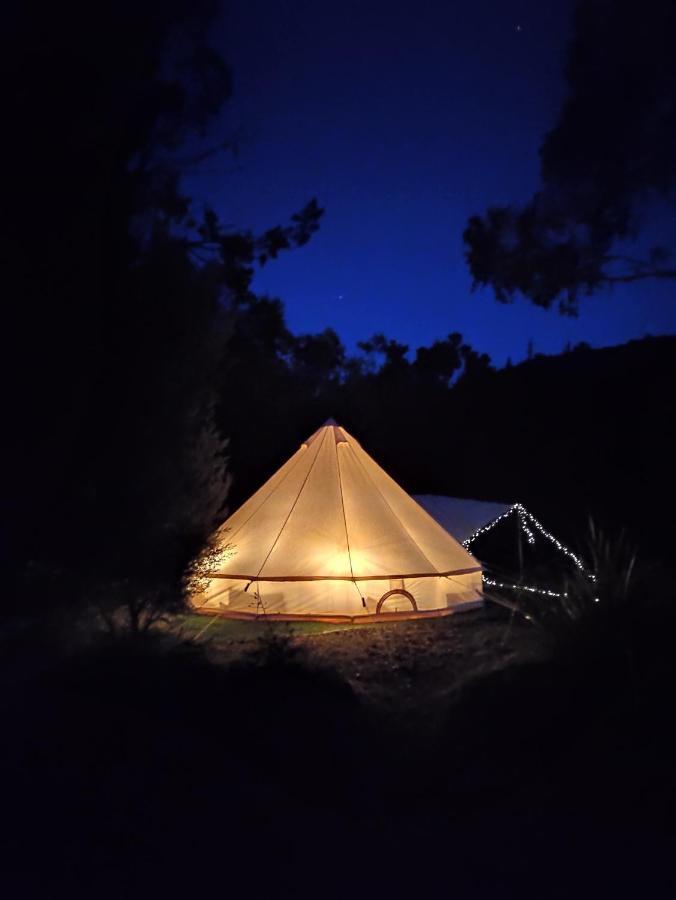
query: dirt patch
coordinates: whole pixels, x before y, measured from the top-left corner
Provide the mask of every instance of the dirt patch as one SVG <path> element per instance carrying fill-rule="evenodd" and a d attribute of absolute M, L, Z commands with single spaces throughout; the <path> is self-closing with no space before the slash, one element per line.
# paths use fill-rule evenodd
<path fill-rule="evenodd" d="M 537 634 L 532 626 L 507 621 L 502 613 L 489 608 L 458 614 L 450 617 L 369 625 L 358 625 L 310 631 L 279 623 L 274 626 L 274 633 L 284 634 L 312 663 L 335 671 L 348 682 L 361 700 L 398 729 L 412 730 L 420 737 L 433 734 L 447 709 L 449 696 L 466 682 L 516 661 L 521 661 L 537 655 Z M 221 628 L 209 638 L 209 655 L 216 661 L 231 662 L 254 649 L 258 640 L 264 641 L 267 626 L 257 624 L 255 629 L 242 630 Z"/>

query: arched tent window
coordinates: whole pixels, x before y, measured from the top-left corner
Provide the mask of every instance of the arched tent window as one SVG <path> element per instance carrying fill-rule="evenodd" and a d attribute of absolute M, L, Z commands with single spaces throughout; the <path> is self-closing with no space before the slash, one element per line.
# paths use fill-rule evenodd
<path fill-rule="evenodd" d="M 402 587 L 389 590 L 381 596 L 376 608 L 376 614 L 380 614 L 383 606 L 388 600 L 392 602 L 406 600 L 410 603 L 414 611 L 417 611 L 417 605 L 415 599 L 411 593 Z"/>

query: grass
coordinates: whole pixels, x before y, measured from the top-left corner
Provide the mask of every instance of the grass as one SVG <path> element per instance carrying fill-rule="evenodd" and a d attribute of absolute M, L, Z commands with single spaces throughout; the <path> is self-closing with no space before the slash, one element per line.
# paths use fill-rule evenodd
<path fill-rule="evenodd" d="M 216 639 L 220 642 L 237 644 L 258 641 L 265 628 L 275 633 L 296 636 L 322 634 L 365 627 L 360 625 L 342 624 L 330 624 L 318 622 L 275 622 L 263 623 L 255 621 L 238 620 L 196 615 L 184 615 L 175 617 L 175 627 L 182 632 L 186 638 L 196 638 L 201 632 L 205 638 Z"/>
<path fill-rule="evenodd" d="M 523 623 L 509 628 L 503 613 L 491 607 L 437 619 L 357 624 L 331 624 L 312 622 L 257 622 L 189 616 L 180 617 L 177 623 L 182 634 L 203 647 L 210 660 L 217 665 L 230 665 L 254 656 L 293 656 L 304 664 L 332 672 L 345 681 L 384 726 L 407 732 L 413 745 L 420 748 L 430 741 L 444 717 L 449 696 L 467 682 L 500 668 L 517 658 L 530 658 L 537 651 L 535 630 Z"/>

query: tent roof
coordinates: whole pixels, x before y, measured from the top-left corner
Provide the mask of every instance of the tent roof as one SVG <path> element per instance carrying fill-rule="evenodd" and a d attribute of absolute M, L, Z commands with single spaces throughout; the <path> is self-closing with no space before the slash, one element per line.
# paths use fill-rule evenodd
<path fill-rule="evenodd" d="M 510 510 L 513 504 L 481 501 L 470 499 L 449 497 L 438 495 L 415 495 L 414 499 L 441 525 L 461 543 L 468 539 L 478 530 Z"/>
<path fill-rule="evenodd" d="M 277 581 L 328 579 L 362 580 L 459 574 L 480 569 L 479 563 L 392 479 L 375 462 L 344 428 L 330 422 L 318 429 L 274 475 L 222 525 L 218 535 L 222 546 L 228 550 L 212 577 Z"/>

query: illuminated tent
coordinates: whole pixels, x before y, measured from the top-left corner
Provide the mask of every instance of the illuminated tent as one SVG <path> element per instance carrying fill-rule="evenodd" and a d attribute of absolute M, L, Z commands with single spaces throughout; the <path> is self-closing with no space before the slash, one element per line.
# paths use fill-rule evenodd
<path fill-rule="evenodd" d="M 375 463 L 354 438 L 330 419 L 246 502 L 221 526 L 216 536 L 219 557 L 203 591 L 193 594 L 191 603 L 198 612 L 243 617 L 260 615 L 299 618 L 402 616 L 449 613 L 460 605 L 481 602 L 481 567 L 473 557 Z"/>

